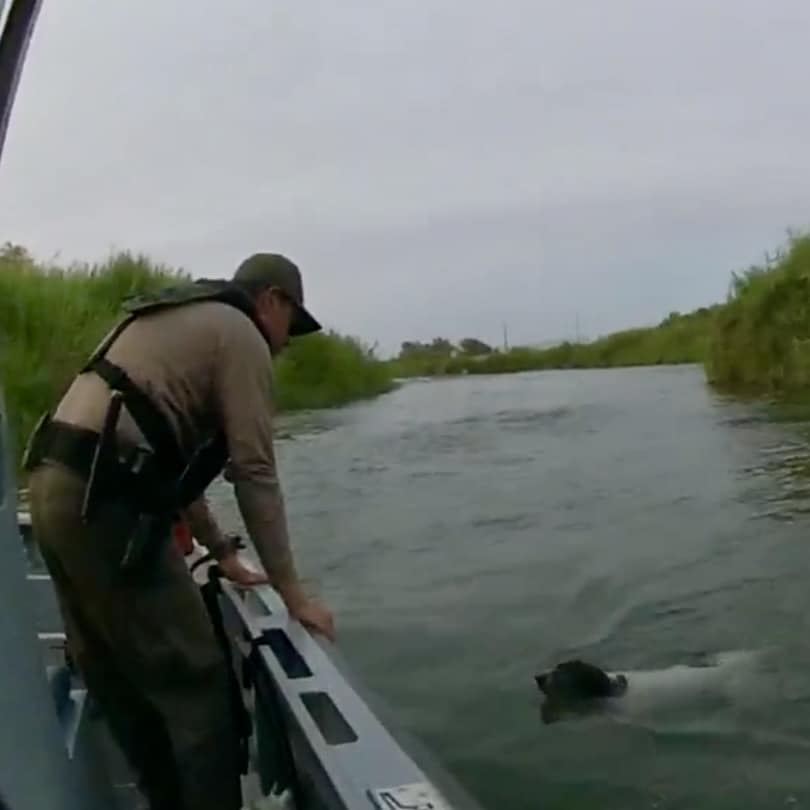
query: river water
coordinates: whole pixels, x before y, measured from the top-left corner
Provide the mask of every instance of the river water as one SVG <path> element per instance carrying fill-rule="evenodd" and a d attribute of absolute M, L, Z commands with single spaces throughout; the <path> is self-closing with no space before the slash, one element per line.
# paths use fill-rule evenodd
<path fill-rule="evenodd" d="M 808 452 L 798 428 L 770 422 L 753 406 L 722 400 L 707 389 L 700 369 L 684 367 L 529 374 L 414 382 L 381 399 L 335 411 L 285 417 L 278 451 L 298 566 L 337 614 L 340 650 L 405 730 L 414 733 L 486 808 L 740 808 L 810 807 L 810 488 L 794 470 Z M 543 725 L 533 674 L 566 658 L 580 657 L 611 669 L 665 669 L 718 651 L 767 649 L 766 663 L 731 697 L 707 707 L 699 701 L 663 721 L 599 716 Z M 221 491 L 214 496 L 226 527 L 240 528 L 231 496 Z"/>

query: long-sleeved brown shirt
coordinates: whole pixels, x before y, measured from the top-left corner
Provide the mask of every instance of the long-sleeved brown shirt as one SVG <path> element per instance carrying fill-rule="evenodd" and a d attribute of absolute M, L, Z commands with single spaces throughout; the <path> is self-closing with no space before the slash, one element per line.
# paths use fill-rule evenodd
<path fill-rule="evenodd" d="M 274 584 L 289 582 L 297 578 L 289 542 L 283 495 L 278 477 L 273 442 L 274 405 L 271 355 L 267 343 L 252 321 L 238 309 L 219 302 L 203 301 L 152 313 L 138 318 L 123 331 L 107 352 L 107 359 L 121 366 L 138 386 L 148 394 L 170 420 L 183 451 L 190 452 L 205 434 L 218 427 L 225 431 L 230 459 L 229 471 L 243 520 L 261 561 Z M 57 419 L 99 431 L 111 393 L 105 382 L 92 372 L 77 376 L 53 415 Z M 217 555 L 222 555 L 226 544 L 202 497 L 188 508 L 186 515 L 195 537 Z M 126 441 L 147 444 L 143 436 L 124 407 L 117 434 Z"/>

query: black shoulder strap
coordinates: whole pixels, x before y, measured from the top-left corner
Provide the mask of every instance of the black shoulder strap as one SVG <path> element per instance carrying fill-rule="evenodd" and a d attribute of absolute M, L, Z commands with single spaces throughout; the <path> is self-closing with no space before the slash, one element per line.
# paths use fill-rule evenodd
<path fill-rule="evenodd" d="M 167 471 L 179 477 L 185 466 L 182 453 L 167 420 L 156 411 L 156 407 L 148 396 L 139 389 L 123 369 L 100 356 L 91 361 L 88 369 L 96 372 L 113 390 L 120 391 L 124 397 L 124 402 L 131 415 L 151 446 L 164 463 L 175 468 Z"/>
<path fill-rule="evenodd" d="M 110 347 L 121 334 L 137 317 L 137 313 L 131 312 L 121 320 L 83 366 L 80 373 L 94 372 L 100 376 L 112 390 L 119 391 L 124 395 L 124 404 L 146 439 L 158 455 L 170 466 L 175 475 L 179 475 L 184 466 L 182 453 L 167 421 L 152 402 L 134 383 L 123 369 L 107 360 L 105 356 Z"/>

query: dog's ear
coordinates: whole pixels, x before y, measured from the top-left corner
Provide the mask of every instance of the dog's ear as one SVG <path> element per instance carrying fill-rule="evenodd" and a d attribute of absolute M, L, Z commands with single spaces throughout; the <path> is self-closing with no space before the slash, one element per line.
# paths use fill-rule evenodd
<path fill-rule="evenodd" d="M 619 674 L 613 679 L 611 689 L 611 696 L 617 697 L 626 693 L 628 688 L 628 681 L 625 675 Z"/>

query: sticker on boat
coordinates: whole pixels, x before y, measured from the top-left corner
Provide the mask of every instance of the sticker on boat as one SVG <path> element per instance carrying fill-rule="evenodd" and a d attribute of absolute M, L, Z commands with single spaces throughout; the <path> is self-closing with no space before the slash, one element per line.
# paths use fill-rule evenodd
<path fill-rule="evenodd" d="M 451 810 L 450 806 L 438 792 L 429 783 L 419 782 L 388 788 L 371 790 L 370 793 L 379 810 Z"/>

